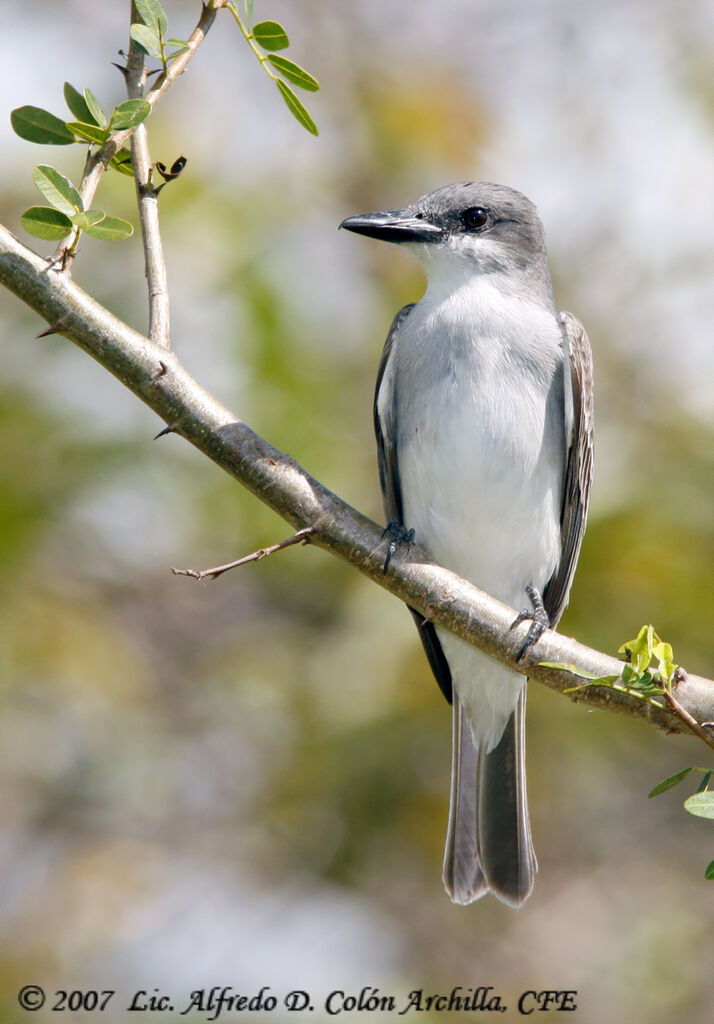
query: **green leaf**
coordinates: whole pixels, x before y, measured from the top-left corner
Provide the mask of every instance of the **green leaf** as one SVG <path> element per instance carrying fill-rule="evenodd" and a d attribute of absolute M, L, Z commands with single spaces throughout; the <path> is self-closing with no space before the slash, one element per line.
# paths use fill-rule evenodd
<path fill-rule="evenodd" d="M 109 240 L 122 240 L 129 237 L 133 234 L 133 228 L 130 223 L 120 218 L 106 215 L 104 215 L 101 219 L 90 224 L 84 229 L 87 235 L 98 239 Z M 89 218 L 100 211 L 88 211 L 87 216 Z"/>
<path fill-rule="evenodd" d="M 91 91 L 87 88 L 84 89 L 84 98 L 93 120 L 96 124 L 103 128 L 107 126 L 107 118 L 101 106 Z"/>
<path fill-rule="evenodd" d="M 574 664 L 570 663 L 544 661 L 539 663 L 541 666 L 569 672 L 577 677 L 585 679 L 589 681 L 579 686 L 570 687 L 561 691 L 567 695 L 579 691 L 593 685 L 611 686 L 620 679 L 619 675 L 596 676 L 595 674 L 582 669 Z"/>
<path fill-rule="evenodd" d="M 168 29 L 168 19 L 160 3 L 156 0 L 134 0 L 135 6 L 138 13 L 145 25 L 164 35 Z"/>
<path fill-rule="evenodd" d="M 77 212 L 83 210 L 83 202 L 79 193 L 72 183 L 62 174 L 54 168 L 48 165 L 39 165 L 34 168 L 32 173 L 33 181 L 45 200 L 58 210 L 70 217 Z"/>
<path fill-rule="evenodd" d="M 39 206 L 30 208 L 21 215 L 21 223 L 24 229 L 31 235 L 38 238 L 48 240 L 59 240 L 65 237 L 72 229 L 72 222 L 66 215 L 57 209 Z"/>
<path fill-rule="evenodd" d="M 248 26 L 251 27 L 253 23 L 254 17 L 254 0 L 246 0 L 246 14 Z"/>
<path fill-rule="evenodd" d="M 267 58 L 273 66 L 289 81 L 299 87 L 309 91 L 315 91 L 319 90 L 319 84 L 314 77 L 296 63 L 282 56 L 277 56 L 270 54 Z"/>
<path fill-rule="evenodd" d="M 714 880 L 714 859 L 709 864 L 705 870 L 705 878 L 708 880 Z"/>
<path fill-rule="evenodd" d="M 130 99 L 119 104 L 114 110 L 112 114 L 109 126 L 111 130 L 121 130 L 133 128 L 142 123 L 148 117 L 151 112 L 151 104 L 147 101 L 143 99 Z"/>
<path fill-rule="evenodd" d="M 64 122 L 47 111 L 33 106 L 24 106 L 11 111 L 11 124 L 16 134 L 25 140 L 40 144 L 66 145 L 75 142 L 74 137 Z"/>
<path fill-rule="evenodd" d="M 694 769 L 690 766 L 683 769 L 659 783 L 648 793 L 648 798 L 651 798 L 662 793 L 678 784 L 681 781 Z"/>
<path fill-rule="evenodd" d="M 573 664 L 569 663 L 543 661 L 538 664 L 542 666 L 561 670 L 568 671 L 580 677 L 590 679 L 596 678 L 593 674 L 580 669 Z"/>
<path fill-rule="evenodd" d="M 133 176 L 133 168 L 131 158 L 131 153 L 129 149 L 123 147 L 110 161 L 109 166 L 119 172 L 128 176 Z"/>
<path fill-rule="evenodd" d="M 614 675 L 598 676 L 579 667 L 571 663 L 555 662 L 544 661 L 537 664 L 542 666 L 570 672 L 578 677 L 589 680 L 592 684 L 609 685 L 619 680 L 620 675 Z"/>
<path fill-rule="evenodd" d="M 131 25 L 130 31 L 130 35 L 132 39 L 144 53 L 162 60 L 161 42 L 158 33 L 154 31 L 145 25 L 136 23 Z"/>
<path fill-rule="evenodd" d="M 178 48 L 174 49 L 169 58 L 172 59 L 189 49 L 188 43 L 184 40 L 173 38 L 165 41 L 165 46 Z"/>
<path fill-rule="evenodd" d="M 664 683 L 669 683 L 678 666 L 673 660 L 673 652 L 671 644 L 659 640 L 653 647 L 653 655 L 657 661 L 657 671 Z"/>
<path fill-rule="evenodd" d="M 623 645 L 618 649 L 618 653 L 626 653 L 629 649 L 629 657 L 630 663 L 637 673 L 640 674 L 649 666 L 651 660 L 655 634 L 652 625 L 644 625 L 640 630 L 637 637 Z"/>
<path fill-rule="evenodd" d="M 97 123 L 94 119 L 85 99 L 70 83 L 65 82 L 63 92 L 66 103 L 71 113 L 77 118 L 79 122 L 90 123 Z"/>
<path fill-rule="evenodd" d="M 710 780 L 712 776 L 712 771 L 710 770 L 705 773 L 700 784 L 697 789 L 697 793 L 707 790 Z"/>
<path fill-rule="evenodd" d="M 307 111 L 301 102 L 291 89 L 282 81 L 276 79 L 276 84 L 289 109 L 298 122 L 308 131 L 314 135 L 318 136 L 318 129 Z"/>
<path fill-rule="evenodd" d="M 622 671 L 622 681 L 624 686 L 632 686 L 633 683 L 636 683 L 639 678 L 638 674 L 631 664 L 625 664 Z"/>
<path fill-rule="evenodd" d="M 102 221 L 106 216 L 103 211 L 95 210 L 91 210 L 86 212 L 79 212 L 73 215 L 71 219 L 74 225 L 85 231 L 90 227 Z"/>
<path fill-rule="evenodd" d="M 253 29 L 253 36 L 263 49 L 270 51 L 275 51 L 284 49 L 289 46 L 289 40 L 285 29 L 278 23 L 274 21 L 264 21 L 255 25 Z"/>
<path fill-rule="evenodd" d="M 696 816 L 714 820 L 714 791 L 706 791 L 704 792 L 698 792 L 689 797 L 684 803 L 684 807 L 687 812 Z"/>
<path fill-rule="evenodd" d="M 68 122 L 66 127 L 71 131 L 73 135 L 84 141 L 89 143 L 102 145 L 106 140 L 108 136 L 108 130 L 100 128 L 98 125 L 79 122 Z"/>

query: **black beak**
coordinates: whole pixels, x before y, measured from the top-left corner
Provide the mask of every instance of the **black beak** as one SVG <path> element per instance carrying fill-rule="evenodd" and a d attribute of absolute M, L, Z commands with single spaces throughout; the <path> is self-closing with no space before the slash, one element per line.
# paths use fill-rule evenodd
<path fill-rule="evenodd" d="M 442 229 L 419 216 L 415 216 L 405 210 L 379 212 L 350 217 L 343 221 L 339 227 L 380 240 L 396 243 L 405 242 L 417 243 L 436 242 L 442 237 Z"/>

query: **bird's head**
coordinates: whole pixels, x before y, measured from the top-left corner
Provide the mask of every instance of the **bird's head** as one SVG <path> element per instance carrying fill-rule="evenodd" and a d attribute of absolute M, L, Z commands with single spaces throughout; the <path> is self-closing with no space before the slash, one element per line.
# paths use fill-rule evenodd
<path fill-rule="evenodd" d="M 468 278 L 477 274 L 508 274 L 519 278 L 542 277 L 547 270 L 543 228 L 535 206 L 522 193 L 505 186 L 484 182 L 450 184 L 429 193 L 403 209 L 371 213 L 347 218 L 340 226 L 354 232 L 408 247 L 423 266 L 429 280 L 446 274 L 453 279 Z"/>

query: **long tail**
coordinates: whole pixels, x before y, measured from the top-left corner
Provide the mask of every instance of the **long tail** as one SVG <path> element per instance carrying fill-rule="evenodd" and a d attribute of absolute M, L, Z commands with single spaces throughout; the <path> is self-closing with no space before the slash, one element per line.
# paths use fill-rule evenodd
<path fill-rule="evenodd" d="M 458 696 L 453 692 L 453 726 L 450 807 L 442 877 L 446 889 L 453 902 L 464 905 L 472 902 L 489 890 L 479 865 L 476 841 L 477 834 L 476 803 L 477 754 L 472 741 L 470 728 Z"/>
<path fill-rule="evenodd" d="M 537 864 L 532 845 L 527 799 L 525 769 L 525 686 L 499 743 L 489 754 L 475 749 L 470 728 L 456 695 L 453 702 L 453 747 L 451 802 L 442 880 L 453 902 L 464 904 L 472 902 L 488 890 L 512 907 L 520 907 L 532 891 Z"/>

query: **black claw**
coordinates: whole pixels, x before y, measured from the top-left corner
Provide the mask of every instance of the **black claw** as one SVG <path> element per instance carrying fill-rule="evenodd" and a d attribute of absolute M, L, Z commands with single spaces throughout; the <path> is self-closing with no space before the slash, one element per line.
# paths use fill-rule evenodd
<path fill-rule="evenodd" d="M 528 584 L 525 589 L 533 608 L 521 610 L 509 628 L 512 629 L 521 622 L 529 620 L 531 624 L 524 641 L 516 657 L 516 661 L 520 661 L 529 649 L 539 640 L 542 635 L 550 626 L 550 619 L 545 609 L 541 595 L 536 588 Z"/>
<path fill-rule="evenodd" d="M 392 558 L 401 544 L 407 545 L 407 551 L 414 541 L 415 535 L 414 529 L 408 530 L 395 519 L 392 519 L 382 533 L 382 537 L 389 536 L 390 540 L 383 568 L 383 575 L 387 573 Z"/>

